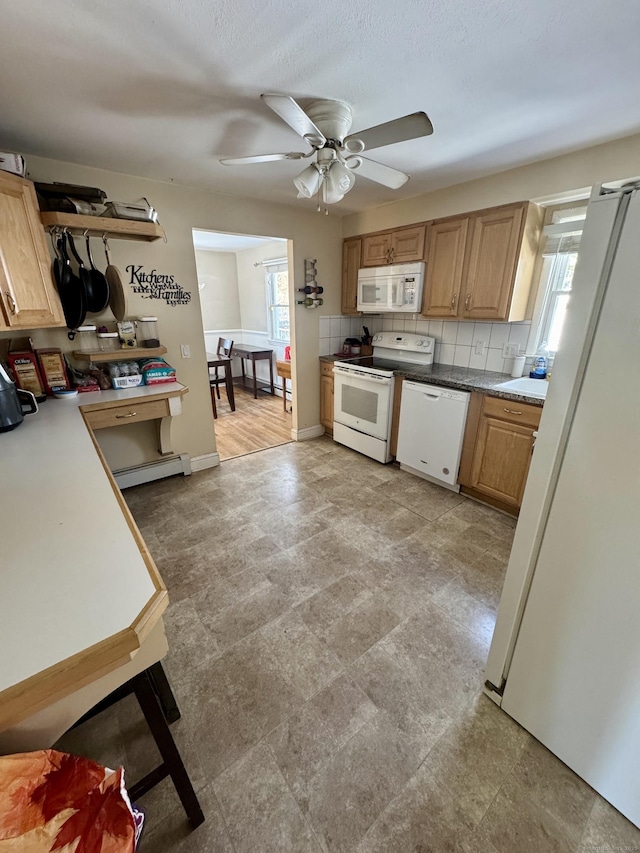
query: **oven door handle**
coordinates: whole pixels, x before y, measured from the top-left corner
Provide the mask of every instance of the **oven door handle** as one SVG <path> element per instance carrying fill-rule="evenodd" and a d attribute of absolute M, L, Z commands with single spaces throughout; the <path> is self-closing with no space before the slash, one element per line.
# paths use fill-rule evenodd
<path fill-rule="evenodd" d="M 378 376 L 362 371 L 355 369 L 347 369 L 334 367 L 333 372 L 343 377 L 355 377 L 380 384 L 390 385 L 393 377 Z"/>

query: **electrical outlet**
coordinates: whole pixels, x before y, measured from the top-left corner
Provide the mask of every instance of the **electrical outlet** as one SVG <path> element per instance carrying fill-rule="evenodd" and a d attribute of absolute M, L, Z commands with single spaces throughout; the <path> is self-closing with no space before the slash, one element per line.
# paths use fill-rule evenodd
<path fill-rule="evenodd" d="M 515 343 L 505 343 L 502 350 L 504 358 L 510 358 L 518 356 L 518 345 Z"/>
<path fill-rule="evenodd" d="M 190 346 L 186 344 L 182 345 L 181 346 L 181 355 L 183 359 L 187 359 L 190 358 Z"/>
<path fill-rule="evenodd" d="M 486 348 L 486 343 L 483 341 L 475 341 L 475 354 L 481 356 L 485 354 Z"/>

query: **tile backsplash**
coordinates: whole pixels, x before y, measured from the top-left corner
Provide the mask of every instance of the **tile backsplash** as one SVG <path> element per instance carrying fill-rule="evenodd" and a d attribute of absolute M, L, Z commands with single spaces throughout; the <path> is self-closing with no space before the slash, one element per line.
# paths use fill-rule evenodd
<path fill-rule="evenodd" d="M 417 319 L 412 315 L 390 314 L 386 315 L 344 316 L 320 316 L 320 356 L 340 352 L 345 337 L 353 336 L 360 337 L 363 333 L 362 328 L 365 324 L 372 333 L 380 331 L 401 331 L 424 334 L 436 338 L 434 362 L 484 370 L 511 373 L 513 358 L 503 358 L 503 345 L 508 342 L 516 343 L 521 353 L 525 353 L 531 324 L 527 321 L 517 323 L 467 322 L 440 320 Z M 482 355 L 475 352 L 480 344 L 484 344 Z"/>

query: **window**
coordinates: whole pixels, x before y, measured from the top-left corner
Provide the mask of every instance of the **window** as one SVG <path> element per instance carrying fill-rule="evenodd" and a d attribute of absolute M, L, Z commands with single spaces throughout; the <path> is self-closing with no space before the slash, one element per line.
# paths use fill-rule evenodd
<path fill-rule="evenodd" d="M 267 302 L 269 322 L 269 335 L 271 340 L 288 343 L 290 338 L 289 289 L 287 261 L 267 265 L 266 276 Z"/>
<path fill-rule="evenodd" d="M 586 211 L 585 207 L 550 209 L 547 214 L 548 223 L 543 230 L 542 264 L 537 303 L 535 310 L 529 349 L 533 354 L 544 341 L 551 355 L 555 355 L 560 345 L 563 327 L 570 298 L 573 277 L 576 265 L 581 235 Z"/>

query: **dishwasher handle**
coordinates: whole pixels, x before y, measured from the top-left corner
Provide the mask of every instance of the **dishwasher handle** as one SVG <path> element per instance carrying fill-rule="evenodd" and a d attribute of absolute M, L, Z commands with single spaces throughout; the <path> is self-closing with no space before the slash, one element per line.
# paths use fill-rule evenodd
<path fill-rule="evenodd" d="M 470 396 L 469 392 L 460 390 L 445 386 L 436 386 L 426 383 L 405 380 L 403 384 L 403 395 L 405 392 L 412 393 L 419 393 L 431 400 L 439 400 L 443 398 L 462 402 L 466 402 Z"/>

